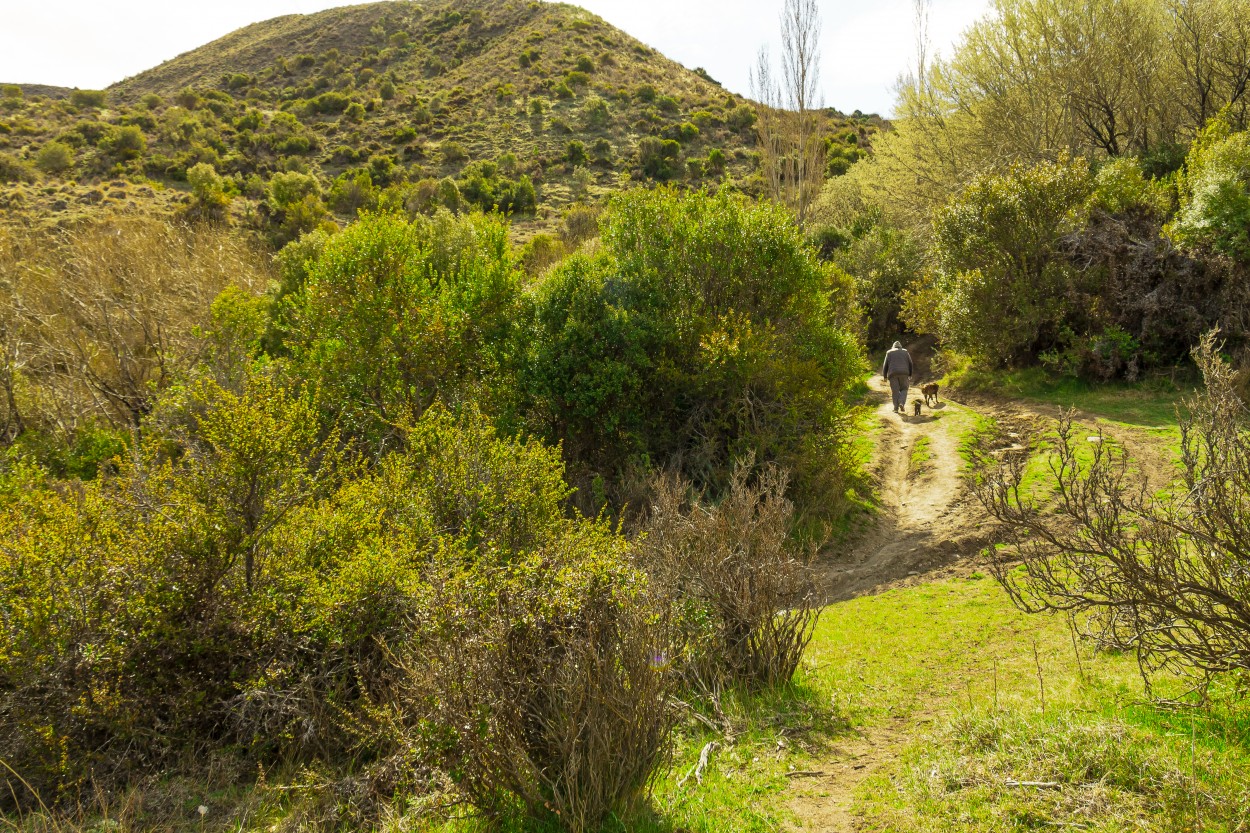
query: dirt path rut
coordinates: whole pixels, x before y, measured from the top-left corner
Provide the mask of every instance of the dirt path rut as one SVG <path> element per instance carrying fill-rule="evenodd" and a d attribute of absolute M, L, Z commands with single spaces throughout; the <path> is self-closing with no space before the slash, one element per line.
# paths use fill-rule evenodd
<path fill-rule="evenodd" d="M 888 389 L 878 376 L 870 383 L 881 433 L 874 463 L 878 484 L 880 508 L 876 524 L 848 550 L 826 559 L 819 565 L 828 602 L 836 602 L 950 567 L 982 545 L 982 513 L 966 486 L 959 446 L 962 432 L 973 426 L 974 413 L 943 398 L 934 409 L 924 405 L 920 416 L 913 416 L 910 404 L 906 416 L 893 413 Z M 919 396 L 919 388 L 912 388 L 912 399 Z"/>

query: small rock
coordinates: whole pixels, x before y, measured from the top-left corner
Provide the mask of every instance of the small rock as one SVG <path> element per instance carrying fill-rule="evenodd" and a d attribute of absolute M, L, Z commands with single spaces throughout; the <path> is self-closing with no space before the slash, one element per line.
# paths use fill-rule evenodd
<path fill-rule="evenodd" d="M 912 577 L 917 576 L 919 575 L 918 571 L 909 571 L 907 576 Z"/>
<path fill-rule="evenodd" d="M 1097 444 L 1103 442 L 1102 438 L 1098 436 L 1089 436 L 1087 439 L 1088 442 Z"/>

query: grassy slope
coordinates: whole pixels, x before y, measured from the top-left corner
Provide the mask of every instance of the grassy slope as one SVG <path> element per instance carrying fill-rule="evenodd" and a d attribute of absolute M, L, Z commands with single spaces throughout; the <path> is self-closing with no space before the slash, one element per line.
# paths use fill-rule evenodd
<path fill-rule="evenodd" d="M 508 152 L 517 156 L 517 175 L 529 175 L 539 187 L 540 205 L 535 217 L 519 217 L 515 229 L 520 240 L 558 224 L 561 210 L 572 201 L 600 197 L 628 179 L 645 180 L 636 153 L 642 137 L 671 135 L 678 124 L 699 122 L 699 136 L 685 139 L 672 178 L 692 188 L 730 183 L 749 191 L 758 186 L 752 128 L 734 129 L 729 116 L 744 101 L 575 6 L 517 0 L 452 0 L 428 3 L 390 2 L 347 7 L 308 15 L 292 15 L 254 24 L 113 86 L 105 108 L 78 107 L 58 97 L 34 96 L 0 102 L 0 151 L 28 164 L 35 182 L 0 184 L 0 199 L 12 218 L 57 219 L 111 205 L 156 203 L 161 211 L 169 208 L 157 192 L 169 187 L 175 202 L 185 190 L 185 170 L 197 161 L 210 161 L 244 193 L 234 206 L 237 219 L 246 220 L 259 196 L 251 176 L 265 181 L 277 170 L 296 169 L 317 173 L 326 187 L 337 174 L 367 166 L 371 157 L 387 157 L 397 165 L 395 180 L 455 177 L 469 160 L 493 161 Z M 40 174 L 32 165 L 41 146 L 84 125 L 116 125 L 139 124 L 147 139 L 147 151 L 136 160 L 117 160 L 98 147 L 94 134 L 77 149 L 74 168 L 59 174 Z M 249 140 L 270 130 L 278 112 L 295 114 L 314 143 L 308 152 L 276 153 Z M 366 108 L 359 123 L 332 112 L 311 112 L 305 102 L 327 93 L 341 93 Z M 865 143 L 880 122 L 831 116 L 827 128 L 844 143 Z M 589 148 L 598 139 L 611 144 L 610 159 L 586 161 L 580 183 L 565 155 L 574 139 Z M 180 91 L 187 89 L 219 97 L 186 110 L 176 104 Z M 595 97 L 607 102 L 607 120 L 591 125 L 584 106 Z M 724 172 L 689 165 L 706 160 L 713 147 L 725 153 Z M 468 150 L 468 159 L 447 158 L 441 149 L 451 142 Z M 240 127 L 239 120 L 253 109 L 264 118 L 260 127 Z M 594 67 L 584 76 L 570 75 L 583 57 Z M 384 101 L 381 90 L 387 81 L 395 86 L 394 97 Z M 160 95 L 160 104 L 143 105 L 144 95 Z M 540 100 L 546 112 L 535 118 L 530 109 Z"/>

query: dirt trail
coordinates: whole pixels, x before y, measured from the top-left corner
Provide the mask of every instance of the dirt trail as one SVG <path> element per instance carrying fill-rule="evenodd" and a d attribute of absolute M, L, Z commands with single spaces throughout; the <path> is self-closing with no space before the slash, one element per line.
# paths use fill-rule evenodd
<path fill-rule="evenodd" d="M 881 429 L 874 462 L 881 506 L 874 526 L 855 541 L 847 551 L 830 556 L 817 565 L 828 602 L 837 602 L 890 587 L 921 582 L 971 568 L 967 556 L 974 555 L 985 542 L 983 511 L 967 488 L 959 446 L 962 433 L 972 428 L 974 413 L 942 396 L 936 408 L 924 406 L 920 415 L 894 413 L 887 385 L 877 376 L 869 383 Z M 790 806 L 805 831 L 836 833 L 855 831 L 854 796 L 862 781 L 897 759 L 910 736 L 904 724 L 865 727 L 857 736 L 844 739 L 830 749 L 816 776 L 796 780 L 791 789 Z M 920 396 L 919 387 L 912 388 L 909 400 Z"/>
<path fill-rule="evenodd" d="M 881 508 L 876 524 L 847 551 L 824 560 L 818 566 L 828 602 L 840 601 L 954 566 L 964 556 L 976 551 L 984 541 L 980 527 L 983 519 L 979 506 L 966 488 L 959 446 L 961 430 L 969 426 L 967 409 L 942 397 L 935 408 L 923 407 L 921 416 L 893 414 L 888 388 L 878 376 L 870 384 L 881 429 L 875 462 Z M 911 390 L 912 399 L 919 397 L 919 387 Z"/>
<path fill-rule="evenodd" d="M 968 487 L 960 447 L 961 437 L 973 428 L 978 415 L 994 418 L 1001 432 L 1020 431 L 1002 436 L 1019 437 L 1054 419 L 1060 410 L 1025 406 L 1019 403 L 980 396 L 960 405 L 942 395 L 937 408 L 923 407 L 920 416 L 894 414 L 887 385 L 877 376 L 869 383 L 880 429 L 873 466 L 878 484 L 880 509 L 874 524 L 845 551 L 830 555 L 816 565 L 827 602 L 833 603 L 894 587 L 969 572 L 976 567 L 975 556 L 988 541 L 987 518 Z M 929 723 L 930 717 L 914 714 L 881 725 L 866 727 L 832 747 L 812 777 L 796 778 L 789 791 L 789 805 L 804 832 L 849 833 L 857 829 L 854 807 L 856 790 L 867 777 L 890 766 L 900 755 L 919 724 Z M 1154 482 L 1166 483 L 1174 473 L 1175 461 L 1159 449 L 1147 430 L 1103 422 L 1090 414 L 1076 414 L 1079 424 L 1102 427 L 1128 450 L 1140 470 Z M 912 388 L 909 399 L 920 396 L 918 387 Z"/>

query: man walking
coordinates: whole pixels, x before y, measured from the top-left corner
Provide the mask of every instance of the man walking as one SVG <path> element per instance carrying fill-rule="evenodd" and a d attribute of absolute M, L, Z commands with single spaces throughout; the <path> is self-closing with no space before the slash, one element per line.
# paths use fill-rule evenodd
<path fill-rule="evenodd" d="M 895 413 L 905 413 L 910 378 L 913 373 L 913 366 L 911 357 L 907 350 L 902 347 L 901 342 L 895 341 L 892 349 L 887 352 L 882 368 L 882 376 L 890 385 Z"/>

